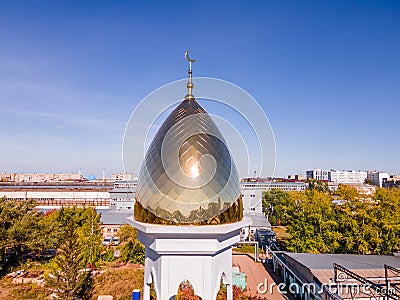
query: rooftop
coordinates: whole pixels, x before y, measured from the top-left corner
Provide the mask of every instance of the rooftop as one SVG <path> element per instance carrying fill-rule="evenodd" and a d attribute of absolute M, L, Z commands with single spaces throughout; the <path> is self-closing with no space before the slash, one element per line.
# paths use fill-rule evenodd
<path fill-rule="evenodd" d="M 284 255 L 286 258 L 287 263 L 291 263 L 287 260 L 293 260 L 310 270 L 310 272 L 319 282 L 327 284 L 333 280 L 334 274 L 333 264 L 335 263 L 344 267 L 364 278 L 384 278 L 385 275 L 384 266 L 386 264 L 400 269 L 400 257 L 384 255 L 368 255 L 346 254 L 320 254 L 298 253 L 286 253 L 285 251 Z"/>
<path fill-rule="evenodd" d="M 103 209 L 101 210 L 97 210 L 98 213 L 101 213 L 101 222 L 105 225 L 122 225 L 127 223 L 127 217 L 133 217 L 133 210 L 129 209 L 120 209 L 122 210 L 116 209 Z"/>
<path fill-rule="evenodd" d="M 134 188 L 115 188 L 111 190 L 110 189 L 110 193 L 122 193 L 131 194 L 135 193 L 136 189 L 137 188 L 132 189 Z"/>
<path fill-rule="evenodd" d="M 347 254 L 322 254 L 300 253 L 285 253 L 285 255 L 292 258 L 306 267 L 311 270 L 327 270 L 325 269 L 333 270 L 333 263 L 335 263 L 344 266 L 344 267 L 352 270 L 359 269 L 365 270 L 366 269 L 383 269 L 385 264 L 400 267 L 400 257 L 393 256 L 379 255 L 369 255 Z"/>
<path fill-rule="evenodd" d="M 244 213 L 244 217 L 252 220 L 252 222 L 251 226 L 256 227 L 271 227 L 271 225 L 263 213 Z"/>

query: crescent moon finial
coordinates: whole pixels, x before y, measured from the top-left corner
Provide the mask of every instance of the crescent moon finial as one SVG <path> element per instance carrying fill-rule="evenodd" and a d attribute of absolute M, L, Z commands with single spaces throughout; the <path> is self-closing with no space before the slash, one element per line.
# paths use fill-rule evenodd
<path fill-rule="evenodd" d="M 194 99 L 194 96 L 192 94 L 192 90 L 194 86 L 192 80 L 192 63 L 196 61 L 196 59 L 191 59 L 189 56 L 190 49 L 185 52 L 185 57 L 186 59 L 189 63 L 188 77 L 188 81 L 187 86 L 188 92 L 185 98 L 185 100 L 190 100 Z"/>
<path fill-rule="evenodd" d="M 188 49 L 185 53 L 185 57 L 188 62 L 191 63 L 195 62 L 197 60 L 195 59 L 191 59 L 189 56 L 190 49 L 189 51 Z"/>

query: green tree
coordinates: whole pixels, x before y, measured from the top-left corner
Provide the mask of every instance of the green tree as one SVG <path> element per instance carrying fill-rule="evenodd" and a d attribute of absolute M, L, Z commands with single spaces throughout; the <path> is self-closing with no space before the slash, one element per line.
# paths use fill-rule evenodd
<path fill-rule="evenodd" d="M 58 211 L 52 210 L 43 214 L 40 219 L 39 224 L 41 231 L 42 240 L 45 241 L 45 248 L 57 248 L 61 243 L 62 237 L 64 233 L 64 228 L 59 221 L 58 216 Z"/>
<path fill-rule="evenodd" d="M 299 252 L 326 253 L 335 252 L 339 246 L 338 240 L 340 240 L 341 236 L 337 229 L 338 225 L 335 219 L 335 212 L 333 208 L 332 199 L 329 195 L 324 192 L 315 190 L 290 193 L 290 205 L 287 210 L 288 218 L 288 226 L 287 230 L 290 235 L 290 239 L 287 245 L 288 251 Z"/>
<path fill-rule="evenodd" d="M 281 225 L 281 224 L 285 225 L 287 220 L 286 219 L 289 202 L 289 193 L 278 189 L 273 189 L 268 191 L 263 194 L 263 206 L 264 210 L 269 217 L 269 220 L 272 225 Z"/>
<path fill-rule="evenodd" d="M 350 185 L 339 184 L 338 189 L 336 192 L 343 200 L 349 201 L 353 201 L 353 203 L 356 199 L 358 203 L 358 198 L 359 194 L 356 188 L 349 186 Z"/>
<path fill-rule="evenodd" d="M 46 248 L 48 243 L 47 242 L 42 235 L 41 231 L 42 229 L 40 225 L 41 214 L 34 209 L 36 203 L 31 200 L 18 201 L 2 198 L 0 201 L 0 272 L 5 272 L 8 266 L 16 263 L 18 258 L 19 258 L 25 253 L 36 250 L 40 252 Z"/>
<path fill-rule="evenodd" d="M 85 222 L 87 215 L 86 211 L 87 209 L 88 208 L 68 207 L 62 207 L 58 212 L 58 222 L 60 223 L 62 228 L 67 228 L 68 225 L 71 219 L 73 220 L 74 224 L 78 227 L 82 227 Z"/>
<path fill-rule="evenodd" d="M 111 246 L 109 247 L 107 247 L 101 251 L 100 256 L 100 260 L 103 262 L 111 262 L 115 261 L 114 250 Z"/>
<path fill-rule="evenodd" d="M 55 292 L 58 298 L 67 300 L 78 299 L 89 299 L 92 287 L 92 280 L 91 273 L 83 269 L 85 262 L 85 260 L 82 254 L 82 247 L 78 239 L 78 235 L 76 225 L 72 219 L 71 219 L 65 229 L 65 233 L 64 242 L 59 250 L 57 255 L 54 260 L 54 267 L 53 271 L 49 276 L 49 285 L 55 288 Z"/>
<path fill-rule="evenodd" d="M 316 179 L 314 179 L 308 178 L 307 181 L 308 186 L 308 190 L 312 191 L 316 191 L 325 193 L 329 192 L 329 190 L 328 183 L 326 182 L 320 181 Z"/>
<path fill-rule="evenodd" d="M 380 253 L 391 254 L 391 253 L 400 251 L 400 189 L 390 189 L 378 188 L 375 195 L 374 194 L 374 199 L 378 205 L 375 211 L 375 215 L 378 229 L 378 236 L 381 240 L 380 249 Z"/>
<path fill-rule="evenodd" d="M 290 235 L 287 245 L 287 250 L 295 252 L 334 253 L 381 254 L 390 254 L 400 250 L 400 189 L 390 189 L 378 188 L 372 199 L 365 198 L 365 195 L 360 195 L 355 188 L 344 185 L 340 185 L 334 196 L 330 195 L 324 188 L 318 188 L 318 182 L 313 181 L 310 189 L 302 192 L 287 192 L 274 190 L 264 193 L 263 204 L 267 209 L 271 204 L 275 208 L 270 216 L 271 223 L 276 225 L 278 220 L 283 220 L 282 224 L 287 226 L 287 231 Z M 338 198 L 343 201 L 334 202 Z"/>
<path fill-rule="evenodd" d="M 100 214 L 98 214 L 94 208 L 85 208 L 83 216 L 84 216 L 84 221 L 82 225 L 78 230 L 79 242 L 81 245 L 84 261 L 91 264 L 97 262 L 100 256 L 101 246 L 101 237 L 102 239 L 101 229 Z"/>
<path fill-rule="evenodd" d="M 366 178 L 364 182 L 364 183 L 369 185 L 373 185 L 373 183 L 371 179 L 370 178 Z"/>
<path fill-rule="evenodd" d="M 19 201 L 0 198 L 0 272 L 3 273 L 7 271 L 8 266 L 21 262 L 27 257 L 23 255 L 30 252 L 40 255 L 46 249 L 53 248 L 57 248 L 64 244 L 69 237 L 67 231 L 68 227 L 71 222 L 76 226 L 76 232 L 78 236 L 77 241 L 79 245 L 82 257 L 84 263 L 94 263 L 99 259 L 101 243 L 100 215 L 96 213 L 95 208 L 62 208 L 58 211 L 50 211 L 44 214 L 38 212 L 35 208 L 36 203 L 31 200 L 27 200 Z"/>
<path fill-rule="evenodd" d="M 120 243 L 119 247 L 120 251 L 120 258 L 124 263 L 128 262 L 140 264 L 144 264 L 145 255 L 144 251 L 144 247 L 137 239 L 137 233 L 136 229 L 129 225 L 124 224 L 120 229 L 118 234 Z"/>
<path fill-rule="evenodd" d="M 82 254 L 85 263 L 93 264 L 99 260 L 101 249 L 101 237 L 102 239 L 101 229 L 100 214 L 97 214 L 96 210 L 92 207 L 86 208 L 76 208 L 78 207 L 66 208 L 63 207 L 57 212 L 57 216 L 55 221 L 61 229 L 61 235 L 60 242 L 63 243 L 63 239 L 66 235 L 62 233 L 68 225 L 71 220 L 76 224 L 78 236 L 78 240 L 81 246 Z"/>

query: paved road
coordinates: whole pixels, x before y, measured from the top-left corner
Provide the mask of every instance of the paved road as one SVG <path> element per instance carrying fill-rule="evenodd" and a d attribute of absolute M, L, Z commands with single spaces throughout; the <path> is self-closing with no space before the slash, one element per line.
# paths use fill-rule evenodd
<path fill-rule="evenodd" d="M 247 275 L 247 289 L 246 294 L 253 296 L 258 296 L 262 299 L 275 300 L 286 300 L 286 298 L 282 295 L 277 292 L 276 285 L 273 289 L 272 295 L 267 288 L 266 294 L 260 294 L 257 290 L 257 286 L 261 283 L 267 282 L 268 288 L 271 283 L 279 284 L 279 282 L 275 282 L 274 280 L 261 263 L 257 263 L 249 256 L 245 254 L 239 254 L 233 253 L 233 265 L 237 265 L 240 267 L 240 271 Z M 261 288 L 265 288 L 262 285 Z"/>

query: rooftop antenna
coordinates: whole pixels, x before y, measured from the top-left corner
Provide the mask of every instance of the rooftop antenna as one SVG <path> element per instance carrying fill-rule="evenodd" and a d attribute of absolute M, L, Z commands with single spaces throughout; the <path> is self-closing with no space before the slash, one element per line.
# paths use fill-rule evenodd
<path fill-rule="evenodd" d="M 254 160 L 254 169 L 253 178 L 256 179 L 257 179 L 258 173 L 257 175 L 258 171 L 257 166 L 257 161 L 255 157 Z"/>
<path fill-rule="evenodd" d="M 187 95 L 185 96 L 185 100 L 193 100 L 194 98 L 193 93 L 192 95 L 192 90 L 194 86 L 192 82 L 192 63 L 193 63 L 197 60 L 195 59 L 191 59 L 189 56 L 190 49 L 185 52 L 185 57 L 188 62 L 189 62 L 188 79 L 187 87 L 188 91 Z"/>

